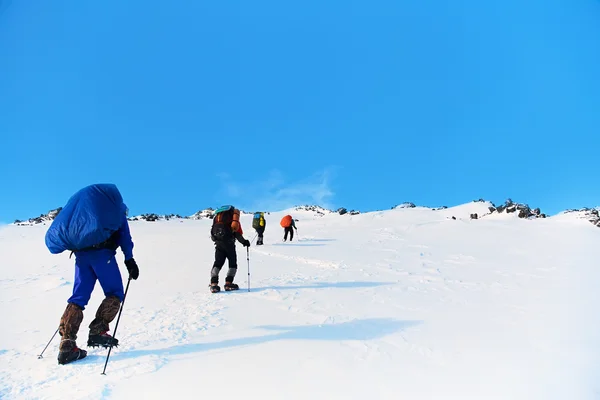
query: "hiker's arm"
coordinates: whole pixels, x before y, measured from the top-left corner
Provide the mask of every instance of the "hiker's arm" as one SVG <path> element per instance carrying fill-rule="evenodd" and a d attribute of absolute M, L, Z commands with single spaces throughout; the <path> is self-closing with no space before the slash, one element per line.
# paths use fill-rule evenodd
<path fill-rule="evenodd" d="M 120 246 L 126 260 L 133 259 L 133 250 L 134 244 L 132 240 L 128 223 L 126 215 L 124 219 L 122 226 L 119 230 L 118 239 L 118 245 Z"/>
<path fill-rule="evenodd" d="M 246 239 L 244 238 L 242 234 L 241 234 L 237 231 L 234 232 L 234 237 L 242 244 L 247 247 L 251 246 L 250 245 L 250 242 Z"/>

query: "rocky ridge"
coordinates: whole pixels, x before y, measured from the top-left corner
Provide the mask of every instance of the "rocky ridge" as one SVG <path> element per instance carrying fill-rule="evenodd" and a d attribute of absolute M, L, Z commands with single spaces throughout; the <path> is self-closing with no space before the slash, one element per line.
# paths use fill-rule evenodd
<path fill-rule="evenodd" d="M 571 209 L 567 210 L 563 213 L 568 214 L 574 214 L 580 214 L 576 216 L 579 218 L 588 220 L 589 222 L 598 227 L 600 227 L 600 207 L 595 208 Z"/>
<path fill-rule="evenodd" d="M 513 213 L 518 217 L 524 219 L 535 219 L 548 217 L 538 208 L 532 208 L 527 204 L 515 202 L 511 199 L 507 199 L 504 204 L 498 205 L 490 202 L 489 212 L 483 215 L 473 214 L 469 215 L 471 219 L 479 219 L 494 214 L 509 214 Z M 135 216 L 129 217 L 128 221 L 137 221 L 154 222 L 156 221 L 178 219 L 183 220 L 188 219 L 192 220 L 213 219 L 215 210 L 212 208 L 206 208 L 195 213 L 189 216 L 184 216 L 177 214 L 167 214 L 163 215 L 154 213 L 147 213 Z M 361 211 L 351 210 L 341 207 L 335 210 L 328 209 L 315 205 L 302 205 L 294 208 L 295 211 L 307 211 L 315 213 L 318 216 L 323 216 L 331 214 L 350 215 L 350 216 L 360 214 Z M 59 207 L 37 217 L 30 218 L 27 220 L 16 220 L 13 225 L 28 226 L 42 224 L 53 221 L 63 208 Z M 600 208 L 584 208 L 580 209 L 569 209 L 563 213 L 578 213 L 579 218 L 586 219 L 594 225 L 600 227 Z M 405 202 L 394 206 L 390 209 L 409 209 L 418 207 L 413 202 Z M 433 210 L 439 210 L 448 209 L 447 205 L 429 209 Z M 243 215 L 252 214 L 252 212 L 240 210 Z M 472 202 L 487 202 L 483 199 L 479 199 Z"/>

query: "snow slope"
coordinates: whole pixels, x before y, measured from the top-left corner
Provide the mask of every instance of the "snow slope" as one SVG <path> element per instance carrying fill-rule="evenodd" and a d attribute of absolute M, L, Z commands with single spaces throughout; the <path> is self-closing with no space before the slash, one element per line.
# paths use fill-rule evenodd
<path fill-rule="evenodd" d="M 469 220 L 469 213 L 485 213 L 486 203 L 471 203 L 447 209 L 405 208 L 349 216 L 289 210 L 268 215 L 265 246 L 250 248 L 251 292 L 247 292 L 247 263 L 245 249 L 238 245 L 239 269 L 237 280 L 243 291 L 210 295 L 207 288 L 214 250 L 208 235 L 210 219 L 131 222 L 141 276 L 131 283 L 117 335 L 123 344 L 112 352 L 106 376 L 100 376 L 107 350 L 91 350 L 85 360 L 64 367 L 55 363 L 59 341 L 56 337 L 42 359 L 36 359 L 56 328 L 72 288 L 73 262 L 66 253 L 54 257 L 44 248 L 45 225 L 0 228 L 0 385 L 1 399 L 154 399 L 175 398 L 328 399 L 600 399 L 598 361 L 600 330 L 596 311 L 600 230 L 585 220 L 567 217 L 527 220 L 507 216 Z M 283 244 L 279 218 L 288 211 L 298 219 L 298 240 Z M 97 285 L 80 330 L 79 345 L 85 345 L 88 325 L 103 296 Z M 254 238 L 249 215 L 242 216 L 246 237 Z"/>

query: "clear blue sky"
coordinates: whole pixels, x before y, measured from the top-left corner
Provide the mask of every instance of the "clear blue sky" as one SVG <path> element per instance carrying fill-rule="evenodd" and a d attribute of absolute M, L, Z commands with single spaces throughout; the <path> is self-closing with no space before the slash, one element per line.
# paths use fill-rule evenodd
<path fill-rule="evenodd" d="M 385 209 L 405 200 L 428 206 L 453 205 L 481 197 L 500 203 L 509 197 L 553 213 L 565 208 L 599 205 L 598 162 L 600 138 L 600 0 L 424 1 L 420 0 L 386 1 L 161 1 L 3 0 L 0 5 L 0 222 L 33 216 L 63 204 L 74 191 L 93 182 L 114 182 L 121 188 L 132 213 L 153 212 L 190 214 L 201 208 L 229 203 L 245 208 L 280 208 L 295 203 L 316 203 L 364 210 Z"/>

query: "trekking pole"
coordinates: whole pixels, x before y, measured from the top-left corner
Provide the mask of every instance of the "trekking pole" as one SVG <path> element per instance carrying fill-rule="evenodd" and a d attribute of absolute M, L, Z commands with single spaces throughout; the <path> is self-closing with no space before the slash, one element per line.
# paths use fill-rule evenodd
<path fill-rule="evenodd" d="M 259 233 L 256 233 L 251 242 L 252 244 L 256 238 L 257 238 L 258 234 Z"/>
<path fill-rule="evenodd" d="M 248 274 L 248 292 L 250 292 L 250 271 L 249 254 L 249 249 L 247 246 L 247 256 Z"/>
<path fill-rule="evenodd" d="M 43 350 L 39 356 L 38 354 L 38 359 L 42 359 L 43 358 L 43 354 L 46 350 L 58 332 L 59 330 L 59 328 L 57 328 L 57 329 L 52 337 Z"/>
<path fill-rule="evenodd" d="M 132 279 L 130 275 L 129 277 L 124 296 L 119 313 L 115 327 L 113 337 L 116 337 L 117 330 L 119 322 L 124 305 L 130 283 Z M 109 352 L 108 352 L 102 375 L 106 375 L 105 373 L 113 345 L 112 347 L 112 343 L 109 348 Z"/>

